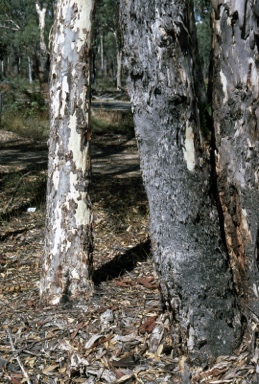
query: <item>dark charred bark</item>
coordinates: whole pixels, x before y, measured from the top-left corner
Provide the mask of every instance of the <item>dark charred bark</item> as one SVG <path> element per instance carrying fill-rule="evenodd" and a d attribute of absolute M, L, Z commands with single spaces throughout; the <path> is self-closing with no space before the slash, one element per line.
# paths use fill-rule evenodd
<path fill-rule="evenodd" d="M 121 0 L 122 23 L 125 51 L 125 65 L 128 72 L 128 88 L 130 93 L 141 162 L 141 167 L 150 207 L 150 228 L 155 264 L 160 277 L 161 290 L 164 301 L 172 313 L 172 329 L 175 345 L 179 344 L 198 362 L 207 360 L 220 354 L 230 354 L 239 345 L 242 337 L 242 325 L 236 302 L 229 256 L 227 252 L 220 228 L 219 215 L 216 202 L 211 192 L 213 183 L 213 171 L 211 151 L 211 134 L 209 122 L 205 119 L 205 99 L 197 55 L 196 34 L 191 1 Z"/>
<path fill-rule="evenodd" d="M 218 8 L 218 15 L 212 14 L 213 44 L 213 55 L 211 79 L 211 94 L 214 126 L 216 171 L 218 190 L 227 247 L 233 274 L 234 285 L 241 311 L 249 319 L 253 311 L 259 317 L 259 300 L 258 244 L 259 197 L 258 184 L 258 143 L 259 133 L 258 120 L 259 116 L 258 83 L 259 78 L 258 73 L 259 64 L 258 57 L 258 26 L 257 1 L 253 4 L 248 1 L 231 1 L 226 4 L 220 4 Z"/>

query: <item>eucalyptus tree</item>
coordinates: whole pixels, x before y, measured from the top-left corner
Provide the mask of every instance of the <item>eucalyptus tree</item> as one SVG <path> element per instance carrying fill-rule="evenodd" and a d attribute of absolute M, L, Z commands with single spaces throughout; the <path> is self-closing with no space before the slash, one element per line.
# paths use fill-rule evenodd
<path fill-rule="evenodd" d="M 42 302 L 55 305 L 67 302 L 82 302 L 92 294 L 91 274 L 92 270 L 92 209 L 88 189 L 91 172 L 90 153 L 90 143 L 91 135 L 89 122 L 90 68 L 90 56 L 92 37 L 93 0 L 58 0 L 56 6 L 55 20 L 53 34 L 50 81 L 50 130 L 46 230 L 46 244 L 40 286 Z"/>
<path fill-rule="evenodd" d="M 172 314 L 172 333 L 175 345 L 197 362 L 207 362 L 213 357 L 223 354 L 232 354 L 240 345 L 251 324 L 252 316 L 259 318 L 259 298 L 258 277 L 259 253 L 258 130 L 258 36 L 257 23 L 259 16 L 258 3 L 238 2 L 233 0 L 213 1 L 212 20 L 212 62 L 210 67 L 209 94 L 207 98 L 199 59 L 193 5 L 191 0 L 121 0 L 121 15 L 125 60 L 136 132 L 140 153 L 141 168 L 150 206 L 150 230 L 155 264 L 159 275 L 160 287 L 164 304 Z M 90 172 L 89 151 L 91 134 L 89 128 L 90 58 L 93 0 L 58 0 L 55 20 L 51 77 L 51 125 L 49 157 L 46 244 L 41 281 L 41 295 L 44 303 L 57 304 L 71 300 L 78 302 L 87 299 L 92 292 L 91 274 L 92 262 L 92 213 L 88 189 Z"/>
<path fill-rule="evenodd" d="M 40 2 L 36 0 L 35 6 L 39 21 L 40 39 L 39 45 L 40 47 L 38 55 L 38 62 L 39 60 L 38 71 L 40 84 L 47 80 L 44 75 L 45 75 L 46 71 L 48 55 L 47 47 L 45 39 L 45 35 L 46 17 L 47 6 L 46 2 L 42 2 L 42 4 L 40 4 Z"/>
<path fill-rule="evenodd" d="M 48 44 L 49 29 L 52 22 L 53 13 L 51 8 L 53 7 L 54 0 L 45 1 L 44 4 L 40 1 L 30 0 L 0 0 L 0 43 L 6 48 L 2 52 L 2 58 L 4 70 L 4 74 L 12 76 L 18 75 L 24 78 L 26 73 L 30 72 L 27 68 L 33 67 L 37 76 L 38 71 L 37 70 L 38 54 L 42 44 L 42 35 L 36 6 L 36 2 L 41 10 L 43 6 L 47 9 L 46 16 L 46 20 L 45 43 Z"/>
<path fill-rule="evenodd" d="M 121 89 L 122 63 L 122 45 L 119 24 L 119 0 L 96 0 L 95 19 L 95 45 L 99 46 L 98 52 L 99 64 L 101 75 L 107 75 L 107 69 L 108 63 L 111 63 L 113 68 L 113 77 L 116 78 L 116 84 L 118 89 Z"/>
<path fill-rule="evenodd" d="M 193 5 L 191 0 L 121 0 L 121 15 L 124 44 L 125 65 L 128 76 L 128 84 L 140 154 L 141 167 L 150 207 L 150 233 L 152 241 L 154 259 L 160 282 L 161 292 L 165 305 L 172 312 L 172 331 L 174 342 L 198 362 L 205 361 L 222 354 L 231 354 L 241 345 L 244 334 L 249 328 L 252 316 L 259 317 L 258 258 L 259 230 L 258 147 L 258 28 L 259 8 L 256 2 L 225 0 L 212 2 L 212 59 L 209 84 L 209 100 L 206 96 L 198 53 Z"/>
<path fill-rule="evenodd" d="M 259 49 L 258 36 L 259 2 L 233 1 L 215 5 L 212 15 L 212 22 L 213 38 L 212 42 L 213 52 L 210 82 L 210 101 L 212 109 L 213 124 L 213 146 L 215 157 L 215 176 L 217 183 L 218 199 L 220 219 L 224 230 L 224 241 L 226 245 L 232 273 L 233 286 L 243 318 L 244 325 L 253 316 L 259 316 L 259 192 L 258 186 L 259 174 L 258 158 L 259 154 L 259 128 L 258 124 L 259 114 L 259 80 L 258 59 Z"/>

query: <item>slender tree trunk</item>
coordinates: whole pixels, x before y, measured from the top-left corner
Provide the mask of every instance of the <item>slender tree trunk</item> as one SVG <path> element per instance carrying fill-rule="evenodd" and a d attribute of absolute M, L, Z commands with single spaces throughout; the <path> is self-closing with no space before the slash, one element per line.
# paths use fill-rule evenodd
<path fill-rule="evenodd" d="M 233 272 L 234 285 L 242 312 L 248 319 L 253 311 L 259 318 L 259 195 L 258 186 L 259 170 L 258 161 L 259 147 L 258 143 L 259 135 L 259 91 L 258 52 L 259 48 L 258 37 L 258 25 L 259 9 L 257 5 L 253 6 L 251 2 L 245 1 L 223 1 L 213 13 L 212 21 L 213 37 L 213 63 L 211 84 L 212 96 L 212 103 L 215 137 L 216 169 L 217 180 L 222 219 L 224 226 L 225 240 Z"/>
<path fill-rule="evenodd" d="M 45 252 L 40 287 L 42 302 L 50 304 L 56 304 L 72 300 L 76 302 L 86 300 L 94 289 L 91 281 L 92 263 L 92 208 L 88 190 L 91 170 L 90 157 L 90 142 L 91 136 L 89 124 L 89 115 L 90 107 L 89 103 L 90 91 L 90 54 L 92 30 L 92 17 L 94 0 L 58 0 L 55 19 L 50 91 L 51 105 L 51 118 L 49 152 L 46 240 Z"/>
<path fill-rule="evenodd" d="M 18 77 L 20 74 L 20 56 L 16 56 L 14 57 L 13 68 L 13 73 L 14 77 Z"/>
<path fill-rule="evenodd" d="M 122 50 L 119 48 L 118 47 L 116 58 L 117 56 L 117 64 L 116 69 L 117 67 L 116 74 L 116 78 L 117 90 L 121 90 L 122 85 L 121 81 L 122 73 Z"/>
<path fill-rule="evenodd" d="M 120 41 L 117 30 L 113 32 L 115 38 L 116 46 L 116 84 L 117 90 L 120 90 L 121 88 L 121 83 L 122 65 L 122 50 Z"/>
<path fill-rule="evenodd" d="M 7 57 L 6 66 L 6 76 L 11 76 L 12 74 L 11 66 L 10 61 L 10 53 Z"/>
<path fill-rule="evenodd" d="M 121 0 L 121 7 L 125 49 L 125 62 L 128 73 L 128 89 L 130 94 L 137 138 L 140 152 L 141 167 L 150 207 L 150 233 L 152 241 L 155 264 L 160 277 L 161 292 L 164 300 L 172 314 L 172 330 L 175 344 L 183 347 L 197 362 L 206 361 L 211 356 L 231 353 L 240 344 L 242 337 L 241 322 L 233 291 L 233 278 L 230 267 L 230 262 L 220 227 L 219 215 L 213 192 L 213 171 L 210 144 L 211 136 L 209 122 L 204 119 L 205 100 L 198 57 L 195 26 L 191 1 L 143 0 Z"/>
<path fill-rule="evenodd" d="M 103 75 L 104 71 L 104 55 L 103 40 L 103 32 L 101 32 L 100 35 L 100 49 L 101 65 L 101 75 Z"/>
<path fill-rule="evenodd" d="M 28 77 L 29 83 L 32 83 L 32 68 L 31 59 L 29 55 L 28 58 Z"/>
<path fill-rule="evenodd" d="M 45 27 L 46 5 L 41 8 L 40 7 L 37 1 L 36 4 L 36 9 L 38 16 L 39 20 L 40 38 L 40 50 L 38 54 L 39 65 L 38 72 L 40 86 L 42 85 L 44 81 L 47 81 L 46 72 L 47 68 L 46 67 L 47 58 L 48 54 L 44 36 L 45 28 Z"/>

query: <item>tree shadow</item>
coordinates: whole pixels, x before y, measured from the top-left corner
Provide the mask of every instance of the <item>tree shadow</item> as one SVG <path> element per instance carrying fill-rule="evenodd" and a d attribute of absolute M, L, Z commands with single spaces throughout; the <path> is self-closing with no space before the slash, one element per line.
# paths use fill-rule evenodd
<path fill-rule="evenodd" d="M 143 220 L 146 220 L 148 213 L 148 206 L 146 194 L 143 184 L 142 179 L 140 175 L 136 177 L 118 178 L 108 175 L 95 175 L 93 177 L 93 182 L 91 186 L 91 192 L 90 194 L 92 198 L 93 208 L 96 212 L 95 205 L 96 203 L 99 208 L 104 210 L 105 214 L 105 228 L 111 231 L 115 234 L 120 233 L 125 233 L 130 224 L 137 225 Z"/>
<path fill-rule="evenodd" d="M 116 255 L 113 260 L 109 261 L 93 272 L 93 281 L 95 285 L 99 285 L 102 282 L 113 279 L 133 270 L 136 266 L 138 262 L 145 261 L 150 257 L 151 253 L 151 243 L 149 238 L 147 241 L 136 246 L 126 251 L 125 253 Z"/>

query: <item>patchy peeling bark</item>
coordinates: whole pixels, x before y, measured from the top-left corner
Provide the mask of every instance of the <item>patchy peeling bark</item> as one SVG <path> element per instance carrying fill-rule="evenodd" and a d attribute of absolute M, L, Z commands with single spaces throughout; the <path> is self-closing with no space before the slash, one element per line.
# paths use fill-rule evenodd
<path fill-rule="evenodd" d="M 211 84 L 213 119 L 214 123 L 216 172 L 219 198 L 221 209 L 221 220 L 233 274 L 234 284 L 240 306 L 243 314 L 249 319 L 252 310 L 259 318 L 259 280 L 258 259 L 259 204 L 258 175 L 259 169 L 258 160 L 259 148 L 258 144 L 259 134 L 258 120 L 259 116 L 259 64 L 258 60 L 259 54 L 258 1 L 221 1 L 217 9 L 217 13 L 213 13 L 212 19 L 213 37 L 213 62 Z"/>
<path fill-rule="evenodd" d="M 140 153 L 141 167 L 150 207 L 150 228 L 155 264 L 160 277 L 161 291 L 164 301 L 172 313 L 172 331 L 175 343 L 198 362 L 207 360 L 220 354 L 229 354 L 239 345 L 242 338 L 242 325 L 235 299 L 230 263 L 220 229 L 218 210 L 212 193 L 213 173 L 211 150 L 210 146 L 211 136 L 210 127 L 204 118 L 205 100 L 197 52 L 196 34 L 191 1 L 143 0 L 121 0 L 121 5 L 125 50 L 125 64 L 128 71 L 128 88 L 130 93 L 136 132 Z"/>
<path fill-rule="evenodd" d="M 49 304 L 57 304 L 68 301 L 82 301 L 91 295 L 93 289 L 91 280 L 92 266 L 92 207 L 88 191 L 89 187 L 91 169 L 90 158 L 90 144 L 91 134 L 89 124 L 90 57 L 92 26 L 92 17 L 94 0 L 58 0 L 55 19 L 52 59 L 50 94 L 51 102 L 51 118 L 49 155 L 47 210 L 46 233 L 46 242 L 40 287 L 40 291 L 43 302 Z"/>

